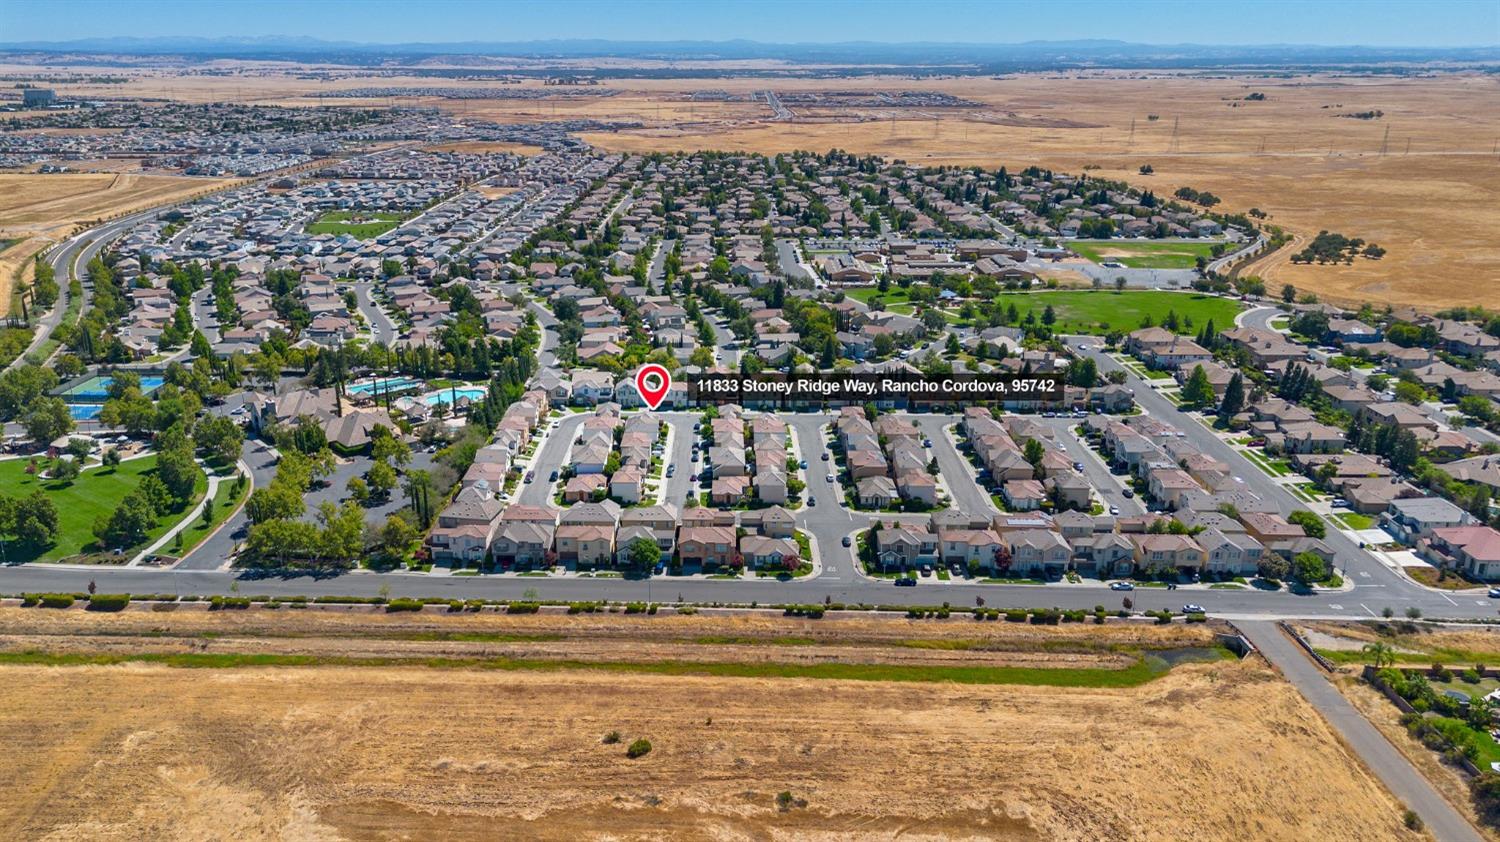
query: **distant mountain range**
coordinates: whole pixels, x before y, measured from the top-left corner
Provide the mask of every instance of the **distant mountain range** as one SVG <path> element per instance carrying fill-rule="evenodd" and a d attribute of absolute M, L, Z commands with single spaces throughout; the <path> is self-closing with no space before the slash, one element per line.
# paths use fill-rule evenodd
<path fill-rule="evenodd" d="M 0 43 L 0 51 L 16 53 L 84 54 L 309 60 L 355 65 L 377 61 L 384 64 L 423 61 L 442 56 L 541 59 L 636 58 L 668 61 L 777 60 L 795 63 L 882 64 L 933 69 L 946 66 L 972 73 L 1022 69 L 1258 66 L 1267 67 L 1447 62 L 1452 63 L 1500 63 L 1500 45 L 1452 48 L 1289 45 L 1224 46 L 1192 44 L 1155 45 L 1109 40 L 1037 41 L 1007 44 L 837 42 L 833 43 L 767 43 L 743 40 L 650 42 L 573 39 L 516 42 L 366 43 L 288 36 L 202 38 L 159 36 Z"/>

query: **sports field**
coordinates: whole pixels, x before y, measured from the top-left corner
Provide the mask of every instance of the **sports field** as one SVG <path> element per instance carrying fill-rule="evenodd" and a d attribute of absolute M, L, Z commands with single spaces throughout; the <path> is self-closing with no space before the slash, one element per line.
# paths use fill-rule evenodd
<path fill-rule="evenodd" d="M 1058 332 L 1102 335 L 1113 330 L 1127 332 L 1140 328 L 1147 315 L 1153 324 L 1160 325 L 1173 312 L 1178 317 L 1178 333 L 1194 334 L 1211 319 L 1219 330 L 1232 327 L 1240 306 L 1237 300 L 1202 294 L 1159 291 L 1136 291 L 1090 290 L 1086 291 L 1056 291 L 1002 294 L 1000 300 L 1007 305 L 1014 303 L 1022 320 L 1032 310 L 1040 322 L 1047 305 L 1053 306 L 1056 321 L 1054 327 Z"/>
<path fill-rule="evenodd" d="M 1211 242 L 1108 240 L 1068 241 L 1066 246 L 1094 263 L 1118 262 L 1129 268 L 1186 269 L 1195 268 L 1197 257 L 1212 258 L 1212 249 L 1215 244 Z"/>
<path fill-rule="evenodd" d="M 368 239 L 376 237 L 394 228 L 404 219 L 403 215 L 383 212 L 345 211 L 336 211 L 323 214 L 315 221 L 306 226 L 307 233 L 315 235 L 327 234 L 338 235 L 348 234 L 360 239 Z"/>

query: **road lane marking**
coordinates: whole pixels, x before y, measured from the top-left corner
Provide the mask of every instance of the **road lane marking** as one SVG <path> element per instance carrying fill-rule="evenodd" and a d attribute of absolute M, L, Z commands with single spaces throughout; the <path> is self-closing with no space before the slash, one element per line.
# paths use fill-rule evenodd
<path fill-rule="evenodd" d="M 1361 603 L 1360 606 L 1362 608 L 1373 617 L 1378 617 L 1379 615 L 1365 604 Z"/>
<path fill-rule="evenodd" d="M 1458 603 L 1446 594 L 1439 591 L 1439 595 L 1452 604 L 1456 606 Z"/>

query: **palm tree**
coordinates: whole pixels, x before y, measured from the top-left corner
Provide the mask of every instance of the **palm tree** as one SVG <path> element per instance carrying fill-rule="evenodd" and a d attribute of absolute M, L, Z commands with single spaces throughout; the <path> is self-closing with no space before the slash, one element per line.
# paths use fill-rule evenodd
<path fill-rule="evenodd" d="M 1362 650 L 1370 659 L 1377 669 L 1392 665 L 1395 661 L 1395 653 L 1391 646 L 1378 642 L 1365 645 Z"/>

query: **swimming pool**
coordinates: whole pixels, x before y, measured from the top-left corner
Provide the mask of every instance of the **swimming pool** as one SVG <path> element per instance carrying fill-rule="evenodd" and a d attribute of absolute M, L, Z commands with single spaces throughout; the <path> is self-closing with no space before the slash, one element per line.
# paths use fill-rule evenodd
<path fill-rule="evenodd" d="M 452 398 L 468 398 L 471 402 L 482 400 L 487 393 L 487 389 L 483 387 L 463 387 L 450 390 L 446 389 L 436 391 L 423 396 L 421 401 L 429 406 L 449 403 Z"/>
<path fill-rule="evenodd" d="M 353 395 L 373 395 L 405 391 L 421 385 L 421 381 L 406 377 L 393 377 L 383 379 L 366 381 L 353 384 L 346 387 L 346 392 Z"/>

